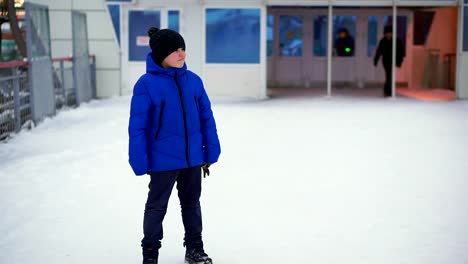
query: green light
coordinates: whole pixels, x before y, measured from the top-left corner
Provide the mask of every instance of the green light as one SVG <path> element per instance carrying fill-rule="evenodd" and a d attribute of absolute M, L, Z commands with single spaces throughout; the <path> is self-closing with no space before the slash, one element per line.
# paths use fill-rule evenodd
<path fill-rule="evenodd" d="M 350 53 L 351 52 L 351 48 L 347 47 L 348 48 L 345 48 L 346 53 Z"/>

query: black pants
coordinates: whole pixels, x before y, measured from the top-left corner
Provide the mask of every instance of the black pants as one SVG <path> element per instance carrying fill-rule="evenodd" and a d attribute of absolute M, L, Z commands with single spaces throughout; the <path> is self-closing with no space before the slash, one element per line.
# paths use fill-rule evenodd
<path fill-rule="evenodd" d="M 144 237 L 142 241 L 143 248 L 148 247 L 153 247 L 160 248 L 163 235 L 163 230 L 162 223 L 166 213 L 168 202 L 174 185 L 177 181 L 178 194 L 180 202 L 185 233 L 184 239 L 186 244 L 195 243 L 201 241 L 202 231 L 202 220 L 200 203 L 201 187 L 201 166 L 178 170 L 150 173 L 151 177 L 147 202 L 145 207 L 143 228 L 144 230 Z"/>
<path fill-rule="evenodd" d="M 391 65 L 385 65 L 384 63 L 385 76 L 386 76 L 384 88 L 384 96 L 392 96 L 392 69 Z"/>

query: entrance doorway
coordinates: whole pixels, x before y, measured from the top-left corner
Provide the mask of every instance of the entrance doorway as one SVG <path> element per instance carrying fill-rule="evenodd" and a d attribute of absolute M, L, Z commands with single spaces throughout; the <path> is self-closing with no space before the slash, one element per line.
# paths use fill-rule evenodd
<path fill-rule="evenodd" d="M 440 7 L 436 8 L 417 8 L 413 9 L 414 23 L 414 37 L 409 51 L 413 58 L 413 65 L 408 72 L 410 76 L 410 86 L 406 88 L 401 88 L 397 90 L 398 94 L 409 97 L 430 101 L 444 101 L 456 99 L 455 86 L 457 38 L 457 25 L 458 13 L 456 7 Z"/>
<path fill-rule="evenodd" d="M 328 40 L 328 7 L 268 7 L 267 37 L 268 41 L 267 72 L 268 93 L 272 96 L 279 96 L 290 92 L 300 95 L 313 95 L 327 95 Z M 395 69 L 396 94 L 419 99 L 432 96 L 432 100 L 455 99 L 456 50 L 457 36 L 457 7 L 417 8 L 406 7 L 397 9 L 396 29 L 397 36 L 403 44 L 405 55 L 402 66 Z M 393 24 L 392 8 L 335 7 L 333 11 L 332 38 L 332 62 L 331 75 L 332 95 L 381 96 L 385 79 L 385 73 L 381 63 L 374 67 L 374 56 L 380 40 L 383 36 L 385 26 Z M 347 34 L 346 41 L 338 39 L 343 32 Z"/>
<path fill-rule="evenodd" d="M 272 90 L 279 87 L 283 90 L 292 89 L 310 89 L 314 90 L 313 94 L 326 94 L 327 81 L 328 23 L 328 7 L 307 7 L 299 8 L 277 7 L 269 7 L 268 12 L 268 42 L 267 73 L 268 87 Z M 332 63 L 332 88 L 335 88 L 334 92 L 340 88 L 350 88 L 354 90 L 361 88 L 381 87 L 385 78 L 383 67 L 375 67 L 373 62 L 376 49 L 379 41 L 383 34 L 385 26 L 393 24 L 392 9 L 388 8 L 333 8 Z M 410 27 L 413 18 L 411 10 L 399 10 L 397 20 L 397 35 L 402 40 L 404 47 L 408 50 L 412 37 L 412 31 Z M 399 86 L 409 86 L 410 76 L 406 73 L 410 63 L 405 63 L 397 72 L 397 82 Z M 346 31 L 347 39 L 344 44 L 339 35 Z M 411 55 L 408 54 L 404 62 L 411 61 Z"/>

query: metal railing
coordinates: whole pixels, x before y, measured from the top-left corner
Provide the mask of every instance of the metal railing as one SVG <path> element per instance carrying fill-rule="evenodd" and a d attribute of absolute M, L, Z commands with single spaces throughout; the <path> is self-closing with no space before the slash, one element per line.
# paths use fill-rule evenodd
<path fill-rule="evenodd" d="M 4 62 L 0 63 L 0 142 L 6 139 L 13 133 L 18 132 L 25 127 L 32 128 L 33 120 L 31 106 L 31 99 L 30 84 L 28 72 L 28 62 L 24 61 L 14 61 L 10 62 Z M 78 105 L 76 95 L 77 94 L 76 81 L 73 74 L 74 66 L 72 57 L 52 59 L 52 73 L 55 98 L 54 96 L 55 106 L 57 110 L 69 107 L 75 107 Z M 90 55 L 91 82 L 93 94 L 93 98 L 96 98 L 96 59 L 94 55 Z"/>
<path fill-rule="evenodd" d="M 19 61 L 15 61 L 11 62 L 4 62 L 0 63 L 0 140 L 4 140 L 6 138 L 13 132 L 18 132 L 26 124 L 31 124 L 32 119 L 30 101 L 30 95 L 28 83 L 27 62 Z"/>

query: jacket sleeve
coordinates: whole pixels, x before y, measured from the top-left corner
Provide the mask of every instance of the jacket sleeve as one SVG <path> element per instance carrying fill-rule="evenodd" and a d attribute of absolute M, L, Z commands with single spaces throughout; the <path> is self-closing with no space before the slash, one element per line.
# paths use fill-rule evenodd
<path fill-rule="evenodd" d="M 200 110 L 200 114 L 201 130 L 203 137 L 204 158 L 204 162 L 209 163 L 213 163 L 217 162 L 221 152 L 219 138 L 218 138 L 216 125 L 212 110 L 210 101 L 203 87 L 202 88 L 202 93 L 198 100 L 199 100 Z"/>
<path fill-rule="evenodd" d="M 128 127 L 129 141 L 129 162 L 133 170 L 136 175 L 143 175 L 147 173 L 149 169 L 148 155 L 147 152 L 147 136 L 149 116 L 151 107 L 151 101 L 145 84 L 139 81 L 135 85 L 131 101 L 129 125 Z"/>
<path fill-rule="evenodd" d="M 382 40 L 380 40 L 378 46 L 378 47 L 375 54 L 374 59 L 374 64 L 377 65 L 379 59 L 382 54 Z"/>

